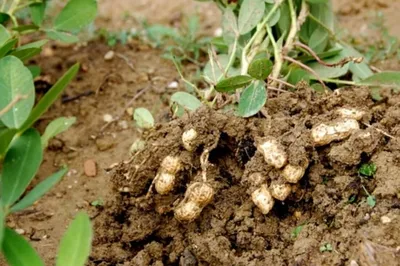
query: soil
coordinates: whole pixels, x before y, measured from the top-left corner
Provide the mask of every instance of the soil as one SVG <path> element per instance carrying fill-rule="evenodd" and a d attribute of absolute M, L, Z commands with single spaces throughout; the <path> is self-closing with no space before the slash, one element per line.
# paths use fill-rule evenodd
<path fill-rule="evenodd" d="M 364 89 L 350 88 L 333 97 L 319 96 L 303 86 L 298 92 L 273 95 L 269 102 L 267 116 L 244 120 L 231 115 L 204 109 L 178 120 L 172 120 L 167 98 L 176 90 L 184 90 L 183 83 L 176 89 L 168 89 L 168 84 L 180 79 L 172 63 L 161 58 L 162 51 L 156 50 L 138 41 L 116 47 L 114 59 L 106 61 L 103 56 L 111 49 L 100 41 L 93 41 L 81 46 L 63 46 L 52 43 L 37 60 L 43 73 L 36 85 L 38 98 L 77 60 L 83 66 L 76 79 L 70 84 L 62 98 L 36 126 L 42 132 L 51 120 L 60 116 L 77 116 L 77 122 L 71 129 L 52 140 L 45 154 L 45 159 L 36 179 L 36 184 L 64 164 L 69 166 L 69 172 L 55 188 L 32 207 L 8 219 L 8 226 L 23 230 L 48 265 L 53 265 L 58 244 L 69 223 L 78 211 L 88 211 L 94 224 L 95 237 L 89 265 L 307 265 L 387 265 L 400 265 L 400 222 L 400 183 L 398 176 L 400 169 L 400 115 L 399 96 L 393 96 L 377 103 L 372 101 Z M 201 18 L 203 32 L 212 32 L 219 24 L 219 13 L 211 4 L 192 1 L 100 0 L 100 16 L 96 24 L 113 29 L 136 26 L 136 20 L 126 20 L 122 23 L 121 18 L 128 10 L 155 23 L 178 25 L 189 14 L 197 11 Z M 298 164 L 306 159 L 309 163 L 306 174 L 285 202 L 276 201 L 273 211 L 264 216 L 253 204 L 250 195 L 252 188 L 247 177 L 253 172 L 262 172 L 268 184 L 281 181 L 278 172 L 267 166 L 256 147 L 259 142 L 270 136 L 277 138 L 287 149 L 290 164 Z M 365 30 L 370 12 L 377 10 L 384 12 L 390 32 L 400 38 L 396 11 L 400 7 L 398 1 L 346 1 L 336 0 L 335 6 L 340 22 L 354 36 L 373 36 L 372 32 Z M 362 122 L 372 124 L 372 129 L 360 123 L 362 129 L 345 140 L 321 147 L 315 147 L 310 138 L 310 129 L 316 124 L 334 119 L 334 110 L 342 106 L 361 108 L 367 112 Z M 216 191 L 212 202 L 205 207 L 198 218 L 190 223 L 180 223 L 174 217 L 173 209 L 183 197 L 188 185 L 199 177 L 201 152 L 207 147 L 211 149 L 206 178 Z M 145 197 L 165 155 L 179 155 L 185 168 L 178 174 L 174 191 L 164 197 L 153 192 L 149 198 Z M 147 107 L 159 123 L 154 131 L 141 133 L 134 125 L 130 111 L 138 107 Z M 183 149 L 180 138 L 183 131 L 193 127 L 199 132 L 195 152 L 188 152 Z M 361 163 L 373 161 L 379 169 L 373 178 L 360 178 L 357 171 Z M 131 160 L 129 150 L 132 143 L 141 136 L 147 139 L 146 149 Z M 395 59 L 378 63 L 381 69 L 400 70 L 400 65 Z M 376 206 L 372 209 L 366 202 L 366 194 L 361 184 L 376 197 Z M 320 252 L 320 246 L 332 245 L 332 251 Z M 83 166 L 91 164 L 92 170 L 88 177 Z M 111 123 L 105 121 L 105 115 L 110 115 L 117 120 Z M 366 140 L 360 137 L 366 132 L 371 134 Z M 294 228 L 301 228 L 297 234 L 293 235 Z M 386 136 L 374 128 L 391 135 Z"/>

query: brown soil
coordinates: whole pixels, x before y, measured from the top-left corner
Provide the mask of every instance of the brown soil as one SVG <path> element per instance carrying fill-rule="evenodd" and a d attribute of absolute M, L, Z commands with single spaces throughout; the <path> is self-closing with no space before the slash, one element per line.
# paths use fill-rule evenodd
<path fill-rule="evenodd" d="M 246 119 L 204 108 L 183 119 L 160 125 L 148 136 L 146 148 L 131 161 L 120 164 L 112 177 L 114 197 L 105 207 L 104 211 L 94 219 L 96 231 L 95 247 L 92 256 L 92 265 L 270 265 L 348 265 L 351 259 L 358 260 L 361 265 L 398 265 L 400 257 L 396 250 L 400 237 L 398 228 L 400 180 L 396 177 L 399 170 L 400 116 L 399 96 L 392 97 L 386 102 L 375 104 L 365 89 L 342 89 L 339 95 L 320 96 L 305 88 L 299 88 L 298 93 L 285 93 L 269 100 L 267 117 Z M 262 154 L 256 150 L 257 143 L 268 137 L 275 137 L 287 149 L 290 165 L 300 165 L 309 160 L 309 166 L 303 180 L 292 188 L 294 192 L 283 202 L 277 201 L 272 212 L 265 216 L 253 205 L 249 194 L 253 189 L 248 177 L 253 173 L 261 173 L 265 178 L 266 183 L 283 182 L 278 171 L 265 163 Z M 310 137 L 310 128 L 321 122 L 329 122 L 336 118 L 335 109 L 344 106 L 368 110 L 363 122 L 373 124 L 354 133 L 348 140 L 321 147 L 315 146 Z M 206 149 L 210 150 L 207 180 L 215 190 L 214 200 L 205 208 L 198 219 L 191 223 L 180 223 L 174 217 L 173 208 L 182 198 L 188 184 L 199 180 L 201 154 Z M 164 196 L 156 194 L 146 199 L 146 194 L 163 158 L 168 155 L 179 156 L 183 164 L 183 170 L 176 176 L 177 180 L 173 192 Z M 190 153 L 182 147 L 181 134 L 192 127 L 200 134 L 194 143 L 195 151 Z M 373 161 L 379 170 L 373 179 L 362 179 L 358 173 L 359 164 Z M 377 206 L 373 209 L 367 205 L 362 184 L 377 197 Z M 333 252 L 321 253 L 319 248 L 327 243 L 332 244 Z M 297 237 L 292 237 L 291 232 L 302 224 L 303 228 Z M 395 138 L 386 137 L 375 129 L 383 130 Z M 383 216 L 389 217 L 390 223 L 382 225 Z M 355 197 L 355 203 L 349 204 L 350 197 Z"/>
<path fill-rule="evenodd" d="M 76 116 L 78 122 L 68 131 L 51 142 L 36 181 L 41 180 L 66 163 L 71 170 L 57 186 L 34 206 L 8 219 L 8 226 L 22 229 L 49 266 L 53 265 L 58 243 L 68 224 L 80 209 L 87 211 L 93 219 L 96 234 L 90 265 L 346 265 L 350 265 L 350 260 L 355 260 L 361 265 L 399 265 L 400 228 L 399 197 L 400 185 L 397 177 L 400 166 L 399 96 L 378 104 L 372 102 L 364 90 L 352 89 L 335 98 L 329 99 L 315 95 L 305 88 L 296 94 L 283 94 L 269 102 L 269 117 L 245 120 L 204 109 L 187 118 L 170 122 L 168 99 L 172 91 L 166 85 L 179 78 L 172 63 L 160 58 L 161 52 L 135 41 L 123 47 L 115 48 L 117 54 L 112 61 L 104 61 L 103 56 L 110 48 L 100 42 L 89 42 L 87 46 L 65 47 L 54 44 L 37 59 L 43 70 L 42 79 L 52 84 L 76 61 L 83 63 L 77 78 L 65 91 L 64 100 L 57 103 L 36 126 L 42 131 L 51 120 L 60 116 Z M 277 136 L 287 148 L 292 162 L 306 156 L 311 162 L 306 175 L 288 200 L 277 204 L 269 215 L 263 216 L 253 205 L 249 196 L 250 189 L 245 177 L 254 171 L 262 171 L 271 181 L 278 175 L 266 167 L 253 143 L 268 135 Z M 179 24 L 186 15 L 197 11 L 201 18 L 204 32 L 211 32 L 219 23 L 219 14 L 213 5 L 192 1 L 104 0 L 100 2 L 99 25 L 114 29 L 135 26 L 135 21 L 126 21 L 121 25 L 121 18 L 127 9 L 136 16 L 146 17 L 149 21 L 173 25 Z M 315 124 L 332 118 L 334 109 L 340 106 L 358 106 L 370 112 L 365 121 L 397 137 L 392 139 L 363 126 L 374 137 L 366 142 L 360 141 L 355 133 L 349 140 L 323 147 L 314 148 L 309 139 L 309 128 Z M 218 141 L 218 145 L 211 154 L 208 178 L 216 190 L 216 195 L 197 220 L 189 224 L 178 223 L 173 217 L 172 207 L 183 197 L 184 191 L 199 169 L 199 156 L 204 146 Z M 341 23 L 354 35 L 370 36 L 371 32 L 358 30 L 366 27 L 369 11 L 380 10 L 385 13 L 391 33 L 400 36 L 397 20 L 398 1 L 359 1 L 367 4 L 359 5 L 345 1 L 335 0 L 335 4 Z M 178 185 L 170 196 L 153 195 L 148 201 L 142 199 L 148 188 L 162 158 L 174 152 L 183 159 L 185 168 L 179 176 Z M 125 111 L 129 108 L 146 107 L 152 112 L 159 124 L 156 131 L 147 134 L 149 147 L 131 163 L 120 163 L 114 172 L 107 171 L 110 165 L 129 159 L 129 146 L 142 135 L 134 126 L 131 116 Z M 365 197 L 357 171 L 359 164 L 371 160 L 377 165 L 378 170 L 373 179 L 364 180 L 365 188 L 377 196 L 377 206 L 372 209 L 365 203 Z M 193 126 L 201 133 L 198 151 L 192 153 L 183 151 L 180 140 L 181 131 Z M 95 160 L 97 167 L 96 177 L 86 177 L 83 169 L 85 160 Z M 380 63 L 383 69 L 400 69 L 397 61 Z M 45 82 L 37 82 L 38 98 L 50 86 Z M 119 120 L 107 126 L 103 118 L 106 113 Z M 320 253 L 319 248 L 326 243 L 332 244 L 333 251 Z M 297 237 L 291 237 L 292 230 L 298 225 L 304 225 Z M 132 166 L 141 162 L 147 159 L 135 176 Z M 93 207 L 90 203 L 97 200 L 104 200 L 104 206 Z M 127 186 L 130 193 L 119 193 L 118 189 Z M 383 224 L 381 216 L 387 216 L 392 222 Z M 356 195 L 356 202 L 350 205 L 347 199 Z"/>

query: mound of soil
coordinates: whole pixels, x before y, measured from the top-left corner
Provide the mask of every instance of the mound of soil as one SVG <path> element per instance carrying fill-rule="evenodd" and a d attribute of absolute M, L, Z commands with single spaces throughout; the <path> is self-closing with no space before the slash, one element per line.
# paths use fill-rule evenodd
<path fill-rule="evenodd" d="M 89 265 L 269 265 L 381 265 L 392 266 L 399 265 L 400 257 L 400 232 L 399 228 L 400 206 L 399 194 L 400 188 L 400 96 L 390 95 L 380 102 L 374 102 L 365 88 L 340 89 L 329 95 L 320 95 L 305 87 L 299 87 L 296 93 L 284 93 L 270 99 L 263 117 L 244 119 L 231 114 L 203 108 L 180 119 L 157 126 L 153 131 L 145 133 L 146 148 L 127 161 L 120 163 L 111 180 L 113 188 L 112 198 L 94 219 L 95 235 L 94 246 Z M 274 182 L 282 182 L 279 171 L 265 163 L 264 158 L 256 147 L 264 138 L 274 137 L 286 148 L 289 164 L 298 165 L 305 161 L 309 162 L 305 175 L 298 184 L 293 185 L 291 194 L 284 202 L 276 201 L 273 210 L 264 216 L 251 200 L 252 185 L 248 177 L 253 173 L 262 173 L 268 185 Z M 201 170 L 200 157 L 205 149 L 210 149 L 207 181 L 215 189 L 215 196 L 194 222 L 182 223 L 174 219 L 174 208 L 183 198 L 188 185 L 197 180 Z M 344 140 L 317 147 L 311 139 L 311 129 L 318 124 L 331 121 L 337 118 L 336 110 L 340 107 L 352 107 L 366 112 L 360 123 L 360 129 Z M 154 191 L 146 197 L 161 162 L 167 155 L 180 156 L 184 169 L 177 174 L 177 180 L 173 191 L 167 195 L 159 195 Z M 190 152 L 184 149 L 181 138 L 183 132 L 192 128 L 198 132 L 194 151 Z M 372 162 L 376 165 L 377 171 L 373 178 L 360 177 L 358 170 L 361 164 Z M 366 190 L 376 197 L 376 207 L 371 207 L 366 203 Z"/>

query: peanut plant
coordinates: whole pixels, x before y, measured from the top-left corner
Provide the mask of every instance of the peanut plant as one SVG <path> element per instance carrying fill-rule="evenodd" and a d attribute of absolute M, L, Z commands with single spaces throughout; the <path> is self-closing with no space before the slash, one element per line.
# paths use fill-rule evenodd
<path fill-rule="evenodd" d="M 207 89 L 200 89 L 194 84 L 181 76 L 185 83 L 195 91 L 197 97 L 185 92 L 178 92 L 172 96 L 171 102 L 177 115 L 182 114 L 182 109 L 193 110 L 204 104 L 220 109 L 221 107 L 232 109 L 240 116 L 249 117 L 258 113 L 267 103 L 268 91 L 295 90 L 297 84 L 301 81 L 305 82 L 315 90 L 320 92 L 327 93 L 341 86 L 366 86 L 370 88 L 374 100 L 382 100 L 381 89 L 392 89 L 396 92 L 400 92 L 400 72 L 381 72 L 375 73 L 365 61 L 363 55 L 336 34 L 336 22 L 330 0 L 214 0 L 222 12 L 223 16 L 222 27 L 223 31 L 222 36 L 214 38 L 208 52 L 209 56 L 209 61 L 203 69 L 203 77 L 207 85 Z"/>
<path fill-rule="evenodd" d="M 97 12 L 97 4 L 95 0 L 70 0 L 55 18 L 46 16 L 48 1 L 44 0 L 3 0 L 0 4 L 0 154 L 0 241 L 1 251 L 10 266 L 44 266 L 43 261 L 27 241 L 12 229 L 6 226 L 6 219 L 9 214 L 21 211 L 35 203 L 61 179 L 68 170 L 64 167 L 37 185 L 28 192 L 26 190 L 38 171 L 43 158 L 43 152 L 47 146 L 49 139 L 66 130 L 75 122 L 75 118 L 61 117 L 49 123 L 42 137 L 33 126 L 55 101 L 79 70 L 79 63 L 72 66 L 34 106 L 35 98 L 34 78 L 40 74 L 40 69 L 36 66 L 26 66 L 25 62 L 41 52 L 43 46 L 47 43 L 49 39 L 43 39 L 23 44 L 22 38 L 34 33 L 44 34 L 50 39 L 68 43 L 78 42 L 77 32 L 93 21 Z M 79 213 L 71 224 L 61 242 L 56 262 L 57 266 L 84 265 L 88 257 L 91 247 L 92 231 L 89 218 L 85 213 Z M 30 17 L 30 22 L 21 24 L 18 14 L 23 11 L 29 11 Z"/>

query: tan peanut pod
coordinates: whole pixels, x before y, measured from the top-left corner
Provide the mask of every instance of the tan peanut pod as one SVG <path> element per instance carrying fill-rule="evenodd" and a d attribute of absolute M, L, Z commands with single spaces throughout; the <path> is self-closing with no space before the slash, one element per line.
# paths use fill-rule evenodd
<path fill-rule="evenodd" d="M 291 186 L 288 184 L 280 184 L 274 183 L 276 184 L 271 184 L 270 188 L 272 197 L 273 197 L 278 200 L 283 201 L 290 195 L 291 191 Z"/>
<path fill-rule="evenodd" d="M 365 112 L 357 109 L 355 108 L 338 108 L 336 111 L 337 114 L 343 118 L 348 118 L 357 120 L 361 120 L 362 118 L 365 114 Z"/>
<path fill-rule="evenodd" d="M 174 215 L 177 220 L 183 222 L 190 222 L 196 219 L 200 214 L 202 210 L 202 209 L 196 202 L 192 201 L 187 201 L 183 200 L 174 210 Z"/>
<path fill-rule="evenodd" d="M 160 172 L 168 173 L 171 174 L 175 175 L 177 172 L 181 170 L 182 166 L 181 162 L 179 157 L 171 156 L 166 156 L 163 160 L 161 164 L 161 167 Z"/>
<path fill-rule="evenodd" d="M 306 168 L 305 170 L 305 168 L 301 166 L 297 166 L 289 164 L 285 166 L 282 172 L 282 176 L 284 177 L 287 182 L 292 183 L 296 183 L 304 176 Z"/>
<path fill-rule="evenodd" d="M 266 141 L 257 146 L 258 149 L 263 155 L 266 162 L 267 163 L 278 169 L 282 168 L 287 162 L 287 154 L 285 151 L 284 147 L 275 139 L 270 139 Z"/>
<path fill-rule="evenodd" d="M 214 190 L 209 184 L 202 182 L 194 182 L 193 184 L 189 185 L 187 190 L 185 194 L 185 199 L 186 197 L 189 201 L 193 201 L 201 207 L 205 207 L 212 199 L 214 194 Z"/>
<path fill-rule="evenodd" d="M 155 188 L 158 193 L 162 195 L 168 194 L 173 188 L 175 183 L 175 175 L 169 173 L 163 172 L 159 172 L 155 178 Z"/>
<path fill-rule="evenodd" d="M 252 200 L 254 203 L 260 210 L 264 215 L 268 214 L 273 207 L 274 205 L 274 200 L 271 194 L 266 185 L 262 185 L 261 187 L 255 190 L 252 194 Z"/>
<path fill-rule="evenodd" d="M 327 124 L 320 124 L 311 130 L 311 136 L 314 142 L 317 146 L 327 145 L 333 141 L 341 140 L 346 138 L 350 136 L 353 132 L 359 129 L 359 125 L 357 120 L 353 119 L 343 119 Z"/>
<path fill-rule="evenodd" d="M 193 143 L 196 138 L 197 138 L 198 134 L 196 130 L 192 128 L 186 131 L 182 134 L 182 140 L 184 148 L 189 151 L 193 151 L 195 147 L 194 147 Z"/>

